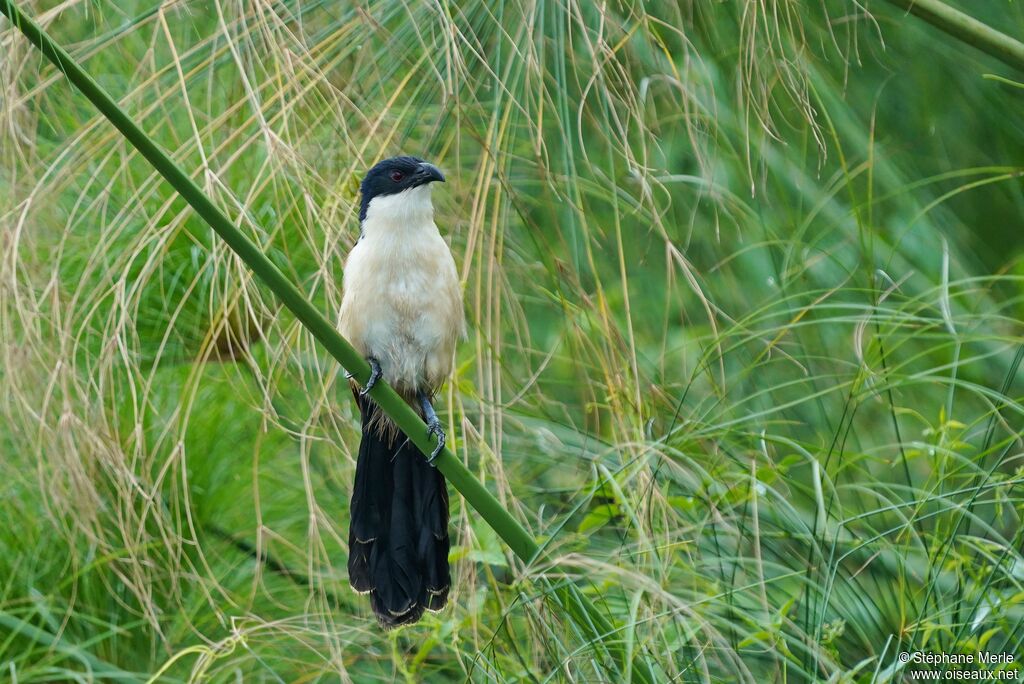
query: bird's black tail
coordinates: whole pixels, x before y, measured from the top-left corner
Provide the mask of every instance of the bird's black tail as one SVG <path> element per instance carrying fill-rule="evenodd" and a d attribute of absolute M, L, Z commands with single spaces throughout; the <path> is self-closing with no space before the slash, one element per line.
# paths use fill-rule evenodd
<path fill-rule="evenodd" d="M 450 587 L 448 519 L 449 515 L 446 483 L 440 472 L 429 464 L 416 446 L 392 426 L 382 425 L 376 404 L 367 397 L 359 397 L 362 420 L 362 432 L 350 509 L 349 554 L 348 568 L 351 585 L 356 592 L 370 594 L 372 608 L 383 628 L 388 629 L 416 622 L 425 610 L 439 611 L 446 603 Z"/>

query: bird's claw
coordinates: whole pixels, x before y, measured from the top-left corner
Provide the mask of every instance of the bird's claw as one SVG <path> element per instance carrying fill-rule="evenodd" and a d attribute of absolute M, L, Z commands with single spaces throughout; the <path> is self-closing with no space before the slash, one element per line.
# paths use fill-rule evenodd
<path fill-rule="evenodd" d="M 365 396 L 370 392 L 382 375 L 381 367 L 378 360 L 372 356 L 367 358 L 369 364 L 371 369 L 371 373 L 367 382 L 359 392 L 359 396 Z"/>
<path fill-rule="evenodd" d="M 435 460 L 444 448 L 446 441 L 446 436 L 443 428 L 439 420 L 436 417 L 428 423 L 428 428 L 427 433 L 428 437 L 435 436 L 437 441 L 436 445 L 427 460 L 429 464 L 433 465 Z"/>
<path fill-rule="evenodd" d="M 444 430 L 440 421 L 430 401 L 430 398 L 426 392 L 420 391 L 418 395 L 423 417 L 428 428 L 427 433 L 428 439 L 431 435 L 436 437 L 436 443 L 435 447 L 430 455 L 427 459 L 427 463 L 433 466 L 435 460 L 444 448 L 446 439 Z"/>

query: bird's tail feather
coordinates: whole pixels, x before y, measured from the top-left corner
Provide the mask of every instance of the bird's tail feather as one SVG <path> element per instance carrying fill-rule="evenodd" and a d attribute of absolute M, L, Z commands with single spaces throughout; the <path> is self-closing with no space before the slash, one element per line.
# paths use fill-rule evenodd
<path fill-rule="evenodd" d="M 375 414 L 378 408 L 368 397 L 359 397 L 363 426 L 350 509 L 349 554 L 348 568 L 351 585 L 356 592 L 370 594 L 372 608 L 383 628 L 388 629 L 416 622 L 425 610 L 440 610 L 446 603 L 450 586 L 447 486 L 442 475 L 403 433 L 381 425 Z"/>

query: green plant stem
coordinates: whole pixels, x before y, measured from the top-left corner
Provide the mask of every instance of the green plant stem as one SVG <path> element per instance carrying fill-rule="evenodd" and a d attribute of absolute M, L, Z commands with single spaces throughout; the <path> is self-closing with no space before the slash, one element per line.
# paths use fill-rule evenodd
<path fill-rule="evenodd" d="M 192 180 L 116 103 L 111 97 L 73 58 L 11 0 L 0 0 L 0 9 L 32 44 L 38 48 L 102 113 L 268 287 L 338 362 L 358 380 L 365 382 L 369 376 L 369 365 L 330 323 L 262 252 L 254 242 L 244 235 Z M 446 447 L 434 462 L 448 480 L 522 561 L 530 564 L 537 559 L 540 549 L 530 533 L 518 523 L 500 503 Z M 615 637 L 606 645 L 625 672 L 624 651 L 611 621 L 575 586 L 553 591 L 556 600 L 590 640 L 601 645 L 608 636 Z M 430 453 L 435 445 L 421 417 L 384 381 L 377 383 L 370 394 L 381 408 L 423 453 Z M 639 681 L 654 683 L 654 674 L 646 660 L 639 657 L 632 670 Z"/>
<path fill-rule="evenodd" d="M 954 37 L 990 55 L 1019 70 L 1024 71 L 1024 44 L 1009 36 L 938 0 L 886 0 L 889 2 L 915 15 Z"/>

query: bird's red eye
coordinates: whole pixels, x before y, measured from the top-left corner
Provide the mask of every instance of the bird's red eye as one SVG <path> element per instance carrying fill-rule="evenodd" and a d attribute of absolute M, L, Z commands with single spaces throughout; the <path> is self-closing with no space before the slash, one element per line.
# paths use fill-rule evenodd
<path fill-rule="evenodd" d="M 392 181 L 397 182 L 401 181 L 404 177 L 404 174 L 400 171 L 391 171 L 390 177 Z"/>

